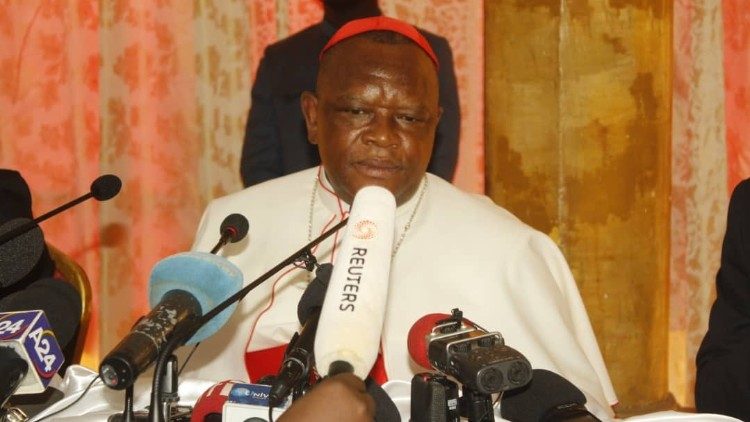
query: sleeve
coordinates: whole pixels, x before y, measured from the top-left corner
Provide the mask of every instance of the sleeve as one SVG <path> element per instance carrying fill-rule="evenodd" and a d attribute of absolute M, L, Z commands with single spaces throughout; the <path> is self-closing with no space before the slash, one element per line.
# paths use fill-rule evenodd
<path fill-rule="evenodd" d="M 245 187 L 259 183 L 282 175 L 281 150 L 279 136 L 277 128 L 277 117 L 274 109 L 272 80 L 273 68 L 267 50 L 259 65 L 251 94 L 251 105 L 247 121 L 245 135 L 241 157 L 240 171 L 243 184 Z"/>
<path fill-rule="evenodd" d="M 460 128 L 460 109 L 456 79 L 451 48 L 447 40 L 441 37 L 430 37 L 430 42 L 439 60 L 439 78 L 440 102 L 443 112 L 437 127 L 431 160 L 428 166 L 428 171 L 450 182 L 453 178 L 458 156 Z"/>
<path fill-rule="evenodd" d="M 730 201 L 726 232 L 722 249 L 721 265 L 716 280 L 717 298 L 712 307 L 709 319 L 709 327 L 697 354 L 696 363 L 697 370 L 695 392 L 696 407 L 698 411 L 725 414 L 744 420 L 750 420 L 750 403 L 747 399 L 750 394 L 750 184 L 750 179 L 742 182 L 735 190 Z"/>
<path fill-rule="evenodd" d="M 606 402 L 600 404 L 604 406 L 617 404 L 618 400 L 602 355 L 583 301 L 572 273 L 562 253 L 554 242 L 544 234 L 540 233 L 532 239 L 532 247 L 540 255 L 545 262 L 549 273 L 556 282 L 564 301 L 565 312 L 570 318 L 570 329 L 582 351 L 588 364 L 593 369 Z M 583 383 L 579 386 L 588 397 L 595 397 L 595 389 L 585 389 Z M 611 413 L 611 408 L 605 410 Z"/>

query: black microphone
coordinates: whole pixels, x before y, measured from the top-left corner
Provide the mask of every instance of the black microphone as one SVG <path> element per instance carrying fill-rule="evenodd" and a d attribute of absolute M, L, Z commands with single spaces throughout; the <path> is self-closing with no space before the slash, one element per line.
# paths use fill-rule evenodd
<path fill-rule="evenodd" d="M 249 229 L 249 223 L 246 217 L 240 214 L 234 213 L 226 217 L 222 222 L 220 226 L 220 238 L 216 245 L 212 249 L 210 253 L 215 254 L 224 246 L 228 243 L 235 243 L 245 238 Z"/>
<path fill-rule="evenodd" d="M 153 308 L 150 313 L 139 321 L 127 336 L 120 341 L 101 362 L 99 372 L 105 385 L 114 389 L 124 389 L 132 385 L 137 377 L 157 358 L 170 338 L 178 331 L 193 324 L 209 310 L 239 290 L 242 284 L 242 273 L 238 268 L 225 259 L 216 255 L 198 252 L 188 252 L 165 258 L 153 267 L 149 283 L 149 300 Z M 190 339 L 194 342 L 198 342 L 218 331 L 231 315 L 231 310 L 214 319 L 200 331 Z"/>
<path fill-rule="evenodd" d="M 0 410 L 4 407 L 9 398 L 14 394 L 27 374 L 29 365 L 24 359 L 15 352 L 13 348 L 7 347 L 0 347 L 0 374 L 3 374 L 0 377 Z"/>
<path fill-rule="evenodd" d="M 79 326 L 82 306 L 80 295 L 74 287 L 65 280 L 50 277 L 36 281 L 23 290 L 9 294 L 0 300 L 0 312 L 17 312 L 33 310 L 42 310 L 49 322 L 59 344 L 63 348 L 71 342 Z"/>
<path fill-rule="evenodd" d="M 331 276 L 333 265 L 327 263 L 319 266 L 316 272 L 316 276 L 310 283 L 303 294 L 298 305 L 297 312 L 299 320 L 303 327 L 299 334 L 294 337 L 290 343 L 285 358 L 277 375 L 273 381 L 269 394 L 269 405 L 276 408 L 291 392 L 297 386 L 308 377 L 313 361 L 314 341 L 321 309 L 326 293 L 327 286 Z"/>
<path fill-rule="evenodd" d="M 111 199 L 119 193 L 122 185 L 121 179 L 115 175 L 107 174 L 108 175 L 103 175 L 96 179 L 92 183 L 90 187 L 90 193 L 97 201 L 105 201 Z"/>
<path fill-rule="evenodd" d="M 221 302 L 240 288 L 242 283 L 242 272 L 223 258 L 207 253 L 192 252 L 175 255 L 164 259 L 157 264 L 152 271 L 149 288 L 153 309 L 136 324 L 128 335 L 122 339 L 102 361 L 99 368 L 99 372 L 106 386 L 115 389 L 124 389 L 132 385 L 137 377 L 154 361 L 173 334 L 184 326 L 188 326 L 202 316 L 215 303 Z M 230 311 L 225 318 L 216 318 L 214 327 L 208 327 L 204 338 L 216 332 L 231 315 Z M 202 338 L 194 340 L 199 342 Z"/>
<path fill-rule="evenodd" d="M 35 282 L 26 289 L 11 294 L 0 300 L 0 402 L 4 403 L 13 394 L 39 393 L 45 390 L 55 372 L 61 367 L 63 359 L 59 344 L 63 346 L 71 341 L 79 324 L 81 311 L 80 297 L 74 287 L 63 280 L 47 278 Z"/>
<path fill-rule="evenodd" d="M 506 420 L 523 422 L 527 421 L 544 422 L 588 422 L 601 421 L 585 409 L 586 398 L 578 388 L 560 375 L 544 369 L 533 369 L 532 378 L 529 384 L 523 388 L 510 392 L 506 392 L 501 401 L 501 416 Z"/>
<path fill-rule="evenodd" d="M 121 180 L 115 175 L 108 174 L 99 177 L 90 185 L 90 192 L 34 219 L 24 223 L 0 235 L 0 245 L 1 245 L 18 236 L 30 230 L 36 226 L 41 222 L 74 206 L 93 197 L 99 201 L 104 201 L 110 199 L 119 193 L 122 185 Z"/>
<path fill-rule="evenodd" d="M 10 240 L 0 244 L 0 288 L 7 288 L 27 278 L 32 281 L 38 274 L 30 275 L 37 267 L 46 248 L 44 236 L 40 228 L 27 218 L 19 217 L 6 222 L 0 226 L 0 237 L 13 232 L 32 223 L 30 227 L 25 229 L 22 233 L 13 236 Z"/>

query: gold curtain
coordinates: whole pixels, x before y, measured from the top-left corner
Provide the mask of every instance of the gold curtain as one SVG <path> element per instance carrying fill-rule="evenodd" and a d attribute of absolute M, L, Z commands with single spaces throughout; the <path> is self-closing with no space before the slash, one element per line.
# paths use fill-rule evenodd
<path fill-rule="evenodd" d="M 487 146 L 487 182 L 489 195 L 528 223 L 545 232 L 558 242 L 570 265 L 580 289 L 621 404 L 620 411 L 639 413 L 667 399 L 667 357 L 670 153 L 671 69 L 671 2 L 667 0 L 646 2 L 575 2 L 555 0 L 529 2 L 501 1 L 487 2 L 486 38 L 487 54 L 486 92 Z"/>

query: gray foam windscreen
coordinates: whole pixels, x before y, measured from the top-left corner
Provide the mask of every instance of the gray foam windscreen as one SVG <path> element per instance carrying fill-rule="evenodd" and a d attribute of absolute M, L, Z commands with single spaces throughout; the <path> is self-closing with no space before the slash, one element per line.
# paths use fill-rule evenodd
<path fill-rule="evenodd" d="M 40 227 L 36 226 L 31 229 L 15 237 L 0 245 L 0 286 L 5 287 L 11 286 L 22 279 L 32 271 L 39 261 L 45 248 L 45 243 L 43 234 Z M 17 218 L 8 221 L 0 226 L 0 236 L 30 221 L 28 218 Z"/>

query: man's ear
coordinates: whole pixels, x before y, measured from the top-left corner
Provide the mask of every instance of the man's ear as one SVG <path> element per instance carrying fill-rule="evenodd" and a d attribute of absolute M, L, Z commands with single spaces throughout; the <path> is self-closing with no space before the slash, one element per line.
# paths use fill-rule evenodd
<path fill-rule="evenodd" d="M 317 145 L 318 141 L 317 136 L 318 123 L 317 108 L 317 104 L 318 100 L 314 93 L 309 91 L 304 91 L 301 95 L 301 106 L 307 130 L 308 141 L 312 144 Z"/>

